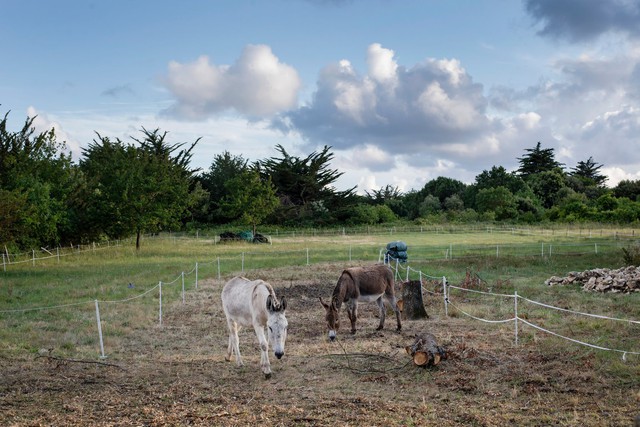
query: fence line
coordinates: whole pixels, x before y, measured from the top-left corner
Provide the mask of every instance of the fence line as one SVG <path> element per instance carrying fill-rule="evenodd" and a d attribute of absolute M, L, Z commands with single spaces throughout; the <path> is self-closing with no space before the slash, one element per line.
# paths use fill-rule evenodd
<path fill-rule="evenodd" d="M 555 332 L 549 331 L 522 318 L 518 312 L 518 299 L 551 309 L 568 312 L 575 314 L 611 320 L 627 322 L 631 324 L 640 324 L 639 321 L 578 312 L 538 302 L 518 295 L 516 291 L 513 295 L 466 289 L 448 284 L 446 277 L 437 277 L 428 275 L 419 270 L 415 270 L 406 265 L 406 277 L 408 281 L 410 271 L 419 272 L 421 284 L 423 277 L 440 280 L 442 281 L 445 316 L 448 317 L 448 305 L 472 319 L 489 323 L 504 323 L 513 321 L 515 326 L 515 334 L 516 346 L 518 339 L 518 321 L 564 339 L 598 349 L 620 352 L 625 358 L 627 354 L 640 355 L 640 352 L 611 349 L 594 345 L 563 336 Z M 99 307 L 100 303 L 108 304 L 125 303 L 143 297 L 158 288 L 159 305 L 158 310 L 158 322 L 162 327 L 162 310 L 163 306 L 162 293 L 162 287 L 174 284 L 180 279 L 182 283 L 182 302 L 185 303 L 185 275 L 195 274 L 195 286 L 197 290 L 198 270 L 199 266 L 210 264 L 217 265 L 217 278 L 221 277 L 220 256 L 215 261 L 195 263 L 195 267 L 187 273 L 183 271 L 173 280 L 169 282 L 159 281 L 157 285 L 138 295 L 119 300 L 94 300 L 75 303 L 38 307 L 4 310 L 0 310 L 0 314 L 5 314 L 41 310 L 51 310 L 89 304 L 95 304 L 98 331 L 100 344 L 100 357 L 105 358 Z M 452 303 L 450 299 L 450 289 L 466 292 L 471 292 L 498 297 L 514 298 L 514 317 L 508 319 L 498 320 L 483 319 L 479 317 L 471 315 Z M 396 259 L 395 268 L 395 274 L 397 278 L 403 266 Z M 244 271 L 245 263 L 245 253 L 240 254 L 242 261 L 242 271 Z M 309 265 L 309 249 L 304 250 L 306 254 L 306 265 Z"/>
<path fill-rule="evenodd" d="M 589 347 L 601 350 L 612 351 L 622 353 L 624 361 L 627 354 L 640 355 L 640 351 L 631 351 L 608 348 L 570 338 L 537 325 L 521 317 L 518 312 L 518 301 L 521 300 L 547 308 L 573 314 L 602 319 L 640 325 L 640 321 L 629 319 L 624 319 L 594 314 L 571 310 L 543 303 L 523 297 L 516 292 L 513 295 L 474 290 L 460 287 L 448 284 L 449 283 L 443 275 L 442 280 L 445 317 L 448 317 L 448 307 L 451 306 L 469 318 L 482 322 L 495 324 L 500 323 L 514 322 L 515 344 L 518 345 L 518 323 L 519 321 L 536 329 L 543 331 L 560 338 Z M 481 294 L 496 297 L 514 298 L 514 316 L 508 319 L 494 320 L 481 318 L 470 314 L 451 302 L 449 289 L 455 289 L 460 291 Z M 426 275 L 419 270 L 412 269 L 406 265 L 407 277 L 408 282 L 409 271 L 419 272 L 421 287 L 423 276 L 439 279 L 438 277 Z M 396 276 L 399 274 L 398 269 L 403 268 L 396 259 Z M 427 292 L 436 293 L 427 290 L 422 286 L 422 293 Z"/>
<path fill-rule="evenodd" d="M 507 234 L 546 236 L 559 236 L 585 238 L 590 239 L 595 237 L 604 238 L 611 238 L 616 241 L 624 239 L 632 239 L 636 237 L 635 229 L 626 229 L 624 233 L 617 229 L 571 228 L 562 229 L 553 227 L 549 229 L 506 226 L 502 227 L 492 226 L 467 226 L 461 227 L 427 226 L 409 226 L 377 227 L 365 226 L 367 227 L 336 228 L 281 231 L 275 229 L 274 234 L 279 237 L 286 238 L 288 234 L 294 237 L 302 237 L 310 235 L 317 236 L 372 234 L 425 233 L 448 234 L 454 235 L 464 233 Z M 525 249 L 529 246 L 533 250 L 521 255 L 530 256 L 537 254 L 543 256 L 552 256 L 558 248 L 579 247 L 592 247 L 593 250 L 578 252 L 569 252 L 573 254 L 598 253 L 598 248 L 604 243 L 584 244 L 542 243 L 541 247 L 530 245 L 490 245 L 471 247 L 451 244 L 446 247 L 439 248 L 429 247 L 432 251 L 443 254 L 445 259 L 459 258 L 481 254 L 486 255 L 490 249 L 499 258 L 505 249 Z M 72 245 L 67 248 L 71 251 L 66 253 L 67 247 L 56 246 L 56 254 L 45 248 L 40 248 L 38 257 L 35 250 L 11 255 L 6 249 L 2 254 L 3 271 L 7 271 L 7 266 L 31 262 L 35 266 L 36 262 L 80 253 L 105 249 L 120 246 L 125 242 L 133 243 L 133 239 L 126 239 L 113 242 L 99 243 L 93 243 L 86 245 Z M 200 231 L 196 230 L 193 236 L 186 233 L 169 233 L 161 235 L 145 235 L 146 238 L 159 239 L 166 238 L 174 240 L 179 237 L 201 239 L 207 237 L 205 232 L 201 236 Z M 213 234 L 213 238 L 216 243 L 219 234 Z M 437 259 L 443 256 L 439 255 L 426 259 Z M 506 256 L 515 256 L 512 253 Z M 419 250 L 420 246 L 414 248 Z"/>

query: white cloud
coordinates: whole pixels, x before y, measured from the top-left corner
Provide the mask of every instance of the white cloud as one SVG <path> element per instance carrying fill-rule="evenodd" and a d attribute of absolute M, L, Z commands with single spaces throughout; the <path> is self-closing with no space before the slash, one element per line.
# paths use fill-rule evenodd
<path fill-rule="evenodd" d="M 482 86 L 474 83 L 471 78 L 456 60 L 428 60 L 409 69 L 398 65 L 393 58 L 393 51 L 374 43 L 368 50 L 368 74 L 360 76 L 347 59 L 328 65 L 320 73 L 317 89 L 308 105 L 286 114 L 287 123 L 305 138 L 315 144 L 327 144 L 343 149 L 358 146 L 365 143 L 384 147 L 391 144 L 395 153 L 406 153 L 418 149 L 423 150 L 430 146 L 453 142 L 463 142 L 489 131 L 490 121 L 486 115 L 487 101 L 482 92 Z"/>
<path fill-rule="evenodd" d="M 383 48 L 380 44 L 376 43 L 369 46 L 368 50 L 367 61 L 369 69 L 369 74 L 375 81 L 393 88 L 397 85 L 397 72 L 398 66 L 394 58 L 394 51 L 392 50 Z"/>
<path fill-rule="evenodd" d="M 270 47 L 263 45 L 247 45 L 236 63 L 230 66 L 211 64 L 207 56 L 200 56 L 195 62 L 184 64 L 173 61 L 169 63 L 167 75 L 164 79 L 164 84 L 177 101 L 164 113 L 191 119 L 202 119 L 225 111 L 234 111 L 252 118 L 261 118 L 270 117 L 296 106 L 301 83 L 297 71 L 292 67 L 281 62 L 272 52 Z"/>
<path fill-rule="evenodd" d="M 350 158 L 352 164 L 357 167 L 366 168 L 371 171 L 386 170 L 392 169 L 395 165 L 395 161 L 393 156 L 376 146 L 366 144 L 362 146 L 356 147 L 351 151 Z"/>

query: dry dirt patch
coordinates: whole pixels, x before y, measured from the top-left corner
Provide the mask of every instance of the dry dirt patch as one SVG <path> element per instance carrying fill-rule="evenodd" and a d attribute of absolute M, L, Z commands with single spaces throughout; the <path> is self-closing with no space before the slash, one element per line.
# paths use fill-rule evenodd
<path fill-rule="evenodd" d="M 239 342 L 246 365 L 240 368 L 224 360 L 228 336 L 219 297 L 224 281 L 212 280 L 201 281 L 199 289 L 188 294 L 186 303 L 167 307 L 162 327 L 152 324 L 123 339 L 103 363 L 70 361 L 46 357 L 26 356 L 21 360 L 0 359 L 0 424 L 12 426 L 63 425 L 118 426 L 205 425 L 338 425 L 392 426 L 396 425 L 481 426 L 525 425 L 628 426 L 640 407 L 639 379 L 627 381 L 627 387 L 613 386 L 617 379 L 603 376 L 585 351 L 569 345 L 556 353 L 543 353 L 533 344 L 514 348 L 511 328 L 487 327 L 462 318 L 446 318 L 439 311 L 440 301 L 427 298 L 428 321 L 405 322 L 399 334 L 389 317 L 384 331 L 376 331 L 376 304 L 361 304 L 357 335 L 340 330 L 338 342 L 328 343 L 319 296 L 329 296 L 343 265 L 325 265 L 284 271 L 272 270 L 246 276 L 268 280 L 288 301 L 289 336 L 283 360 L 271 358 L 273 377 L 266 381 L 259 370 L 259 354 L 253 330 L 242 330 Z M 431 331 L 448 350 L 449 357 L 433 369 L 415 368 L 403 348 L 412 341 L 416 332 Z"/>

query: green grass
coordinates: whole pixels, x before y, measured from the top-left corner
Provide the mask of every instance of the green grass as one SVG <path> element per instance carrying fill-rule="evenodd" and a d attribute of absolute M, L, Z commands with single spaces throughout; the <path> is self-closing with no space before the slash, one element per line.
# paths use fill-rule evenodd
<path fill-rule="evenodd" d="M 199 280 L 268 269 L 294 267 L 326 263 L 349 265 L 357 261 L 377 262 L 388 241 L 403 240 L 409 245 L 409 263 L 398 266 L 398 279 L 404 280 L 409 265 L 409 279 L 417 279 L 420 271 L 427 280 L 433 281 L 433 290 L 444 275 L 451 285 L 462 285 L 470 277 L 476 278 L 474 289 L 524 297 L 547 304 L 572 310 L 620 318 L 640 320 L 640 292 L 631 295 L 586 293 L 575 287 L 548 287 L 543 282 L 551 276 L 600 267 L 617 268 L 623 265 L 622 250 L 630 241 L 585 232 L 583 236 L 566 233 L 543 233 L 499 231 L 484 229 L 458 232 L 451 228 L 446 232 L 440 229 L 382 233 L 321 233 L 314 231 L 272 234 L 272 244 L 254 244 L 239 242 L 221 244 L 202 234 L 197 238 L 174 235 L 144 239 L 139 252 L 129 243 L 68 254 L 62 257 L 8 265 L 0 275 L 0 354 L 17 355 L 36 352 L 43 348 L 55 347 L 70 355 L 95 356 L 97 346 L 95 300 L 99 300 L 103 332 L 112 341 L 144 326 L 158 323 L 159 282 L 163 282 L 162 291 L 163 305 L 179 304 L 182 297 L 182 277 L 183 273 L 186 292 L 194 291 L 196 262 Z M 600 320 L 563 313 L 520 301 L 518 314 L 532 322 L 579 340 L 602 346 L 640 351 L 637 345 L 640 327 L 626 323 Z M 474 316 L 492 319 L 513 317 L 513 299 L 454 291 L 450 292 L 452 301 Z M 540 340 L 548 345 L 575 345 L 523 326 L 520 341 Z M 443 316 L 441 297 L 434 298 L 429 309 Z M 621 354 L 598 352 L 599 357 L 619 359 Z M 450 316 L 465 317 L 450 307 Z M 42 307 L 57 307 L 44 310 L 34 310 Z"/>

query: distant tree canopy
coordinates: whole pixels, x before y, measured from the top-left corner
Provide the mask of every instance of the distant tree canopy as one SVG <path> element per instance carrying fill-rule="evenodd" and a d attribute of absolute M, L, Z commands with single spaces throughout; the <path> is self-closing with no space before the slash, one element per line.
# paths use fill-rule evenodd
<path fill-rule="evenodd" d="M 378 190 L 373 190 L 370 192 L 365 189 L 365 193 L 369 201 L 373 204 L 383 204 L 397 200 L 402 197 L 402 193 L 397 186 L 386 185 Z"/>
<path fill-rule="evenodd" d="M 223 224 L 232 221 L 238 217 L 235 213 L 223 208 L 221 203 L 229 194 L 229 190 L 227 189 L 226 182 L 234 179 L 244 174 L 248 171 L 248 160 L 244 159 L 241 155 L 236 156 L 225 150 L 223 153 L 214 155 L 213 160 L 209 169 L 197 178 L 201 184 L 203 189 L 208 193 L 206 204 L 202 212 L 196 219 L 202 223 Z"/>
<path fill-rule="evenodd" d="M 27 118 L 23 126 L 19 131 L 11 132 L 7 130 L 8 111 L 0 122 L 0 243 L 13 243 L 20 247 L 31 246 L 45 246 L 56 245 L 68 231 L 69 220 L 67 205 L 71 184 L 75 174 L 70 155 L 64 154 L 65 144 L 58 141 L 54 129 L 36 135 L 33 125 L 34 118 Z"/>
<path fill-rule="evenodd" d="M 119 139 L 112 140 L 100 135 L 84 150 L 80 165 L 85 181 L 85 193 L 82 199 L 83 209 L 78 209 L 78 216 L 82 218 L 82 223 L 93 225 L 85 231 L 89 234 L 105 234 L 111 238 L 120 238 L 136 234 L 136 248 L 140 247 L 140 233 L 153 232 L 180 227 L 180 222 L 194 200 L 190 196 L 195 171 L 189 168 L 191 153 L 198 141 L 192 143 L 188 149 L 178 151 L 185 143 L 169 145 L 166 140 L 166 132 L 161 134 L 158 129 L 151 131 L 142 128 L 144 139 L 131 138 L 140 145 L 125 144 Z"/>
<path fill-rule="evenodd" d="M 257 226 L 260 224 L 275 210 L 279 203 L 275 188 L 270 179 L 262 180 L 256 169 L 252 170 L 246 170 L 224 182 L 226 193 L 222 200 L 220 206 L 222 210 L 228 211 L 230 216 L 237 218 L 240 223 L 251 225 L 254 236 L 257 231 Z"/>
<path fill-rule="evenodd" d="M 600 174 L 599 170 L 604 166 L 595 162 L 591 156 L 585 161 L 579 161 L 575 167 L 571 169 L 569 175 L 580 179 L 584 184 L 586 186 L 594 185 L 602 188 L 607 180 L 607 177 Z"/>
<path fill-rule="evenodd" d="M 552 148 L 542 149 L 539 141 L 534 149 L 526 149 L 527 154 L 518 159 L 520 166 L 517 171 L 518 174 L 526 180 L 529 177 L 533 175 L 558 169 L 562 170 L 563 164 L 556 161 L 554 151 Z"/>
<path fill-rule="evenodd" d="M 452 222 L 505 221 L 531 224 L 540 221 L 576 222 L 597 221 L 640 225 L 640 181 L 624 180 L 613 188 L 605 187 L 606 177 L 599 172 L 603 166 L 590 157 L 566 172 L 555 158 L 553 149 L 543 149 L 540 142 L 518 159 L 520 167 L 513 173 L 498 165 L 479 173 L 471 185 L 442 175 L 426 182 L 422 188 L 402 193 L 397 187 L 389 185 L 356 196 L 355 187 L 339 192 L 334 185 L 343 174 L 329 165 L 334 158 L 329 145 L 304 157 L 291 156 L 280 144 L 276 146 L 279 156 L 249 163 L 244 157 L 224 152 L 213 156 L 210 168 L 204 172 L 191 168 L 192 151 L 198 142 L 169 144 L 166 132 L 142 128 L 140 137 L 131 137 L 132 143 L 99 135 L 83 149 L 79 163 L 75 166 L 63 142 L 59 142 L 53 129 L 39 134 L 34 131 L 33 118 L 28 118 L 20 129 L 12 132 L 7 129 L 8 112 L 0 122 L 0 245 L 10 248 L 32 248 L 135 236 L 139 248 L 141 233 L 169 230 L 189 230 L 226 224 L 250 226 L 255 234 L 261 224 L 284 226 L 372 225 L 400 221 L 414 221 L 419 224 Z"/>
<path fill-rule="evenodd" d="M 331 147 L 326 146 L 319 152 L 313 152 L 304 158 L 289 155 L 283 146 L 277 144 L 276 148 L 282 157 L 274 157 L 257 162 L 256 166 L 263 179 L 270 178 L 276 189 L 276 193 L 280 201 L 280 207 L 276 215 L 276 221 L 307 221 L 316 214 L 328 211 L 335 212 L 346 206 L 352 206 L 355 196 L 355 186 L 345 191 L 338 191 L 333 185 L 343 173 L 329 167 L 333 155 L 330 151 Z"/>

